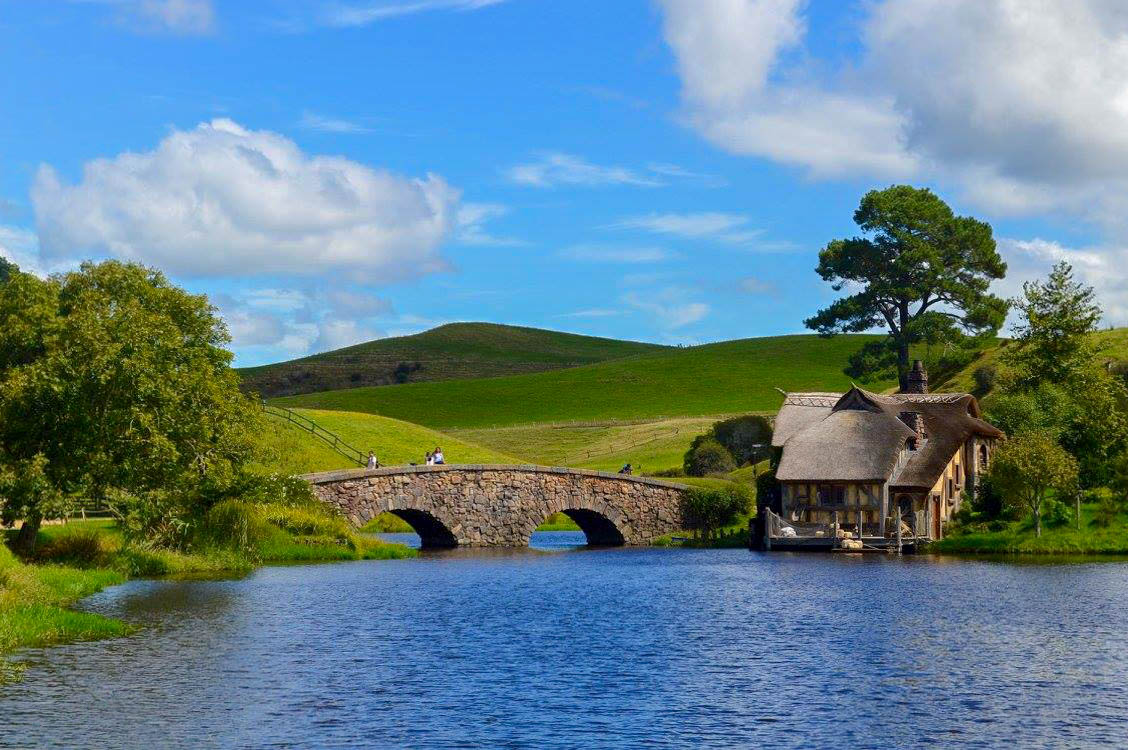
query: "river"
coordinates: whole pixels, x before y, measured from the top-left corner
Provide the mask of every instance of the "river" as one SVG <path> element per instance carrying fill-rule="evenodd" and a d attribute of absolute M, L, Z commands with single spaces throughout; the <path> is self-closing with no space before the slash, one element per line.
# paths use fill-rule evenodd
<path fill-rule="evenodd" d="M 414 560 L 263 568 L 242 580 L 184 582 L 134 581 L 86 599 L 81 608 L 137 622 L 144 627 L 130 638 L 24 652 L 31 665 L 21 683 L 0 687 L 0 746 L 34 748 L 340 748 L 991 747 L 1034 748 L 1128 746 L 1128 563 L 1019 564 L 931 557 L 765 554 L 741 550 L 571 549 L 582 534 L 536 534 L 539 550 L 427 552 Z"/>

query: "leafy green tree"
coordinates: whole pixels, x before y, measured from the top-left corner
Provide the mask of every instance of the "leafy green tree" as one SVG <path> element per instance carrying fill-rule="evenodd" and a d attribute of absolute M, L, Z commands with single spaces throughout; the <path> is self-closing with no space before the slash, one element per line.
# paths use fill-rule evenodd
<path fill-rule="evenodd" d="M 1032 387 L 1044 382 L 1063 383 L 1080 373 L 1090 370 L 1097 350 L 1090 334 L 1095 331 L 1102 316 L 1101 308 L 1096 304 L 1094 289 L 1075 280 L 1071 266 L 1064 261 L 1055 265 L 1045 281 L 1024 282 L 1022 295 L 1011 303 L 1022 314 L 1015 327 L 1015 346 L 1009 347 L 1004 356 L 1005 361 L 1019 373 L 1019 387 Z"/>
<path fill-rule="evenodd" d="M 733 471 L 737 466 L 730 452 L 709 433 L 696 437 L 684 457 L 684 467 L 686 475 L 699 477 L 717 473 L 725 473 Z"/>
<path fill-rule="evenodd" d="M 1022 296 L 1013 302 L 1021 314 L 1016 326 L 1016 343 L 1005 350 L 1002 359 L 1009 369 L 988 406 L 991 420 L 1009 434 L 1035 430 L 1052 434 L 1080 463 L 1081 486 L 1094 488 L 1111 480 L 1115 458 L 1128 447 L 1128 390 L 1122 380 L 1094 365 L 1097 351 L 1091 335 L 1102 315 L 1091 288 L 1074 281 L 1070 265 L 1058 263 L 1045 280 L 1025 283 Z"/>
<path fill-rule="evenodd" d="M 910 345 L 923 341 L 963 346 L 966 336 L 993 337 L 1006 319 L 1007 301 L 988 293 L 990 281 L 1004 277 L 1007 268 L 996 249 L 990 225 L 975 218 L 956 216 L 948 205 L 929 190 L 900 185 L 865 194 L 853 219 L 867 236 L 833 240 L 820 252 L 817 273 L 837 291 L 852 291 L 804 322 L 806 326 L 824 335 L 846 332 L 860 332 L 883 326 L 889 333 L 886 339 L 861 351 L 852 364 L 860 373 L 894 365 L 903 388 L 910 363 Z"/>
<path fill-rule="evenodd" d="M 772 427 L 768 418 L 758 415 L 745 415 L 715 422 L 710 429 L 715 439 L 728 450 L 737 466 L 760 460 L 768 455 L 772 438 Z"/>
<path fill-rule="evenodd" d="M 996 451 L 990 469 L 990 480 L 994 488 L 1000 492 L 1004 500 L 1030 513 L 1033 518 L 1037 537 L 1041 536 L 1042 516 L 1050 489 L 1063 493 L 1071 491 L 1077 481 L 1078 469 L 1076 460 L 1058 444 L 1053 435 L 1042 432 L 1028 432 L 1013 437 L 1002 444 Z"/>
<path fill-rule="evenodd" d="M 26 550 L 34 543 L 35 528 L 53 512 L 46 498 L 81 495 L 110 502 L 131 531 L 163 543 L 183 542 L 192 524 L 238 475 L 254 449 L 253 437 L 259 416 L 255 404 L 239 392 L 236 373 L 230 368 L 231 354 L 222 347 L 230 340 L 225 327 L 205 297 L 192 295 L 170 284 L 161 273 L 135 265 L 108 262 L 84 265 L 77 271 L 45 280 L 19 273 L 0 288 L 0 465 L 20 486 L 45 482 L 51 491 L 22 492 L 19 503 L 28 531 L 20 539 Z M 13 497 L 6 497 L 5 514 L 10 514 Z"/>
<path fill-rule="evenodd" d="M 0 257 L 0 284 L 7 282 L 9 278 L 19 272 L 18 266 L 2 257 Z"/>

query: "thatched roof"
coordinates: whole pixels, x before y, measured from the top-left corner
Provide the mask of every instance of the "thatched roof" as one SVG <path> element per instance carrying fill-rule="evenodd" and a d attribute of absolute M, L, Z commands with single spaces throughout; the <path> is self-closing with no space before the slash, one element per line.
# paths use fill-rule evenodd
<path fill-rule="evenodd" d="M 933 486 L 956 451 L 973 435 L 996 438 L 1004 434 L 981 419 L 978 403 L 971 394 L 907 394 L 879 395 L 856 387 L 844 394 L 788 393 L 777 421 L 773 444 L 784 448 L 776 477 L 782 481 L 889 481 L 893 490 L 929 489 Z M 898 460 L 914 432 L 898 417 L 905 411 L 919 413 L 923 419 L 926 437 L 898 468 Z"/>

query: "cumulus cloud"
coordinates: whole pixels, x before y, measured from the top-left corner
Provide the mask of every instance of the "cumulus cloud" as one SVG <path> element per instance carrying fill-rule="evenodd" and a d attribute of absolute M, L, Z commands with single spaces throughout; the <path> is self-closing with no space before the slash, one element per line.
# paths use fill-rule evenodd
<path fill-rule="evenodd" d="M 854 176 L 932 179 L 957 186 L 966 198 L 991 211 L 1017 213 L 1060 210 L 1094 219 L 1123 234 L 1128 173 L 1128 6 L 1118 0 L 875 0 L 860 5 L 856 58 L 848 66 L 814 58 L 806 45 L 806 3 L 801 0 L 656 0 L 664 13 L 665 36 L 676 56 L 682 82 L 685 120 L 707 139 L 730 152 L 760 156 L 805 168 L 814 176 Z"/>
<path fill-rule="evenodd" d="M 686 291 L 672 287 L 648 293 L 631 292 L 623 296 L 623 302 L 637 310 L 653 317 L 663 329 L 678 329 L 699 321 L 706 317 L 710 310 L 708 304 L 686 300 Z"/>
<path fill-rule="evenodd" d="M 998 240 L 999 251 L 1008 264 L 1008 277 L 995 285 L 995 292 L 1012 298 L 1021 294 L 1022 281 L 1046 277 L 1054 263 L 1065 261 L 1071 264 L 1077 279 L 1094 288 L 1106 323 L 1119 326 L 1128 325 L 1128 248 L 1108 245 L 1071 248 L 1054 241 L 1037 238 L 1024 240 L 1004 237 Z"/>
<path fill-rule="evenodd" d="M 153 151 L 123 154 L 86 163 L 79 183 L 69 185 L 48 165 L 41 166 L 31 192 L 43 258 L 51 261 L 94 253 L 152 264 L 172 273 L 191 276 L 341 273 L 376 283 L 403 279 L 448 269 L 438 247 L 455 226 L 459 195 L 441 177 L 407 178 L 339 157 L 306 155 L 292 140 L 268 131 L 251 131 L 227 119 L 218 119 L 187 131 L 173 131 Z"/>

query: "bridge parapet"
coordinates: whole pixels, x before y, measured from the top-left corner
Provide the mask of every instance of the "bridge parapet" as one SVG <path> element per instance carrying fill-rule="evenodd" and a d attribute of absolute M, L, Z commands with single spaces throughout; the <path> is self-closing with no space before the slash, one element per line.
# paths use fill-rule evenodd
<path fill-rule="evenodd" d="M 686 487 L 677 483 L 598 471 L 530 465 L 444 465 L 348 470 L 305 475 L 319 498 L 343 512 L 354 524 L 362 525 L 383 512 L 392 512 L 411 524 L 420 535 L 424 546 L 525 546 L 536 526 L 553 513 L 562 512 L 574 519 L 587 535 L 590 545 L 643 545 L 683 527 L 679 503 Z"/>

